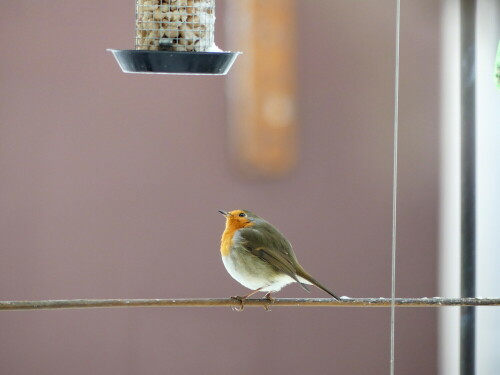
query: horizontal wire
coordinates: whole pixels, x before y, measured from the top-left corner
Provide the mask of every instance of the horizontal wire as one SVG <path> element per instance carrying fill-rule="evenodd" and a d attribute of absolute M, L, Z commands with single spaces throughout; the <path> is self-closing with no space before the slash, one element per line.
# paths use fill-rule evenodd
<path fill-rule="evenodd" d="M 57 309 L 93 308 L 118 307 L 197 307 L 222 306 L 241 307 L 241 301 L 229 298 L 201 298 L 199 299 L 85 299 L 63 300 L 17 301 L 0 301 L 0 310 L 34 310 Z M 260 306 L 264 307 L 279 306 L 314 306 L 321 307 L 325 306 L 336 307 L 391 307 L 391 298 L 356 298 L 342 297 L 341 301 L 328 298 L 281 298 L 270 301 L 266 299 L 249 299 L 244 301 L 244 306 Z M 447 298 L 435 297 L 425 298 L 395 298 L 395 305 L 401 307 L 439 307 L 462 306 L 500 306 L 500 298 Z"/>

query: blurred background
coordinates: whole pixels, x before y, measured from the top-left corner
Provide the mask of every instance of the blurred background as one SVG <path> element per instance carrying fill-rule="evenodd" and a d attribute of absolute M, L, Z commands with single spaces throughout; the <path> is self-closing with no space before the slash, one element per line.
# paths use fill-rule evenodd
<path fill-rule="evenodd" d="M 134 2 L 44 0 L 0 3 L 0 40 L 3 48 L 0 68 L 0 300 L 100 298 L 161 298 L 226 297 L 246 291 L 226 273 L 219 256 L 219 240 L 225 224 L 217 209 L 249 208 L 275 224 L 291 241 L 303 266 L 338 294 L 354 297 L 390 296 L 392 160 L 394 83 L 395 1 L 289 1 L 296 6 L 297 28 L 298 158 L 293 171 L 276 180 L 244 178 L 235 170 L 228 149 L 226 78 L 124 75 L 106 48 L 134 48 Z M 52 311 L 13 311 L 0 313 L 0 374 L 130 374 L 273 373 L 387 373 L 389 368 L 389 308 L 273 308 L 271 312 L 251 307 L 240 313 L 227 308 L 141 308 Z M 405 2 L 402 9 L 397 284 L 397 297 L 437 296 L 439 160 L 440 1 L 433 0 Z M 437 372 L 437 312 L 433 309 L 398 309 L 396 319 L 396 371 L 406 374 L 432 374 Z M 217 2 L 217 44 L 225 50 L 241 50 L 236 40 L 225 40 L 225 1 Z M 309 295 L 295 284 L 278 293 L 280 297 L 327 297 L 316 289 Z"/>

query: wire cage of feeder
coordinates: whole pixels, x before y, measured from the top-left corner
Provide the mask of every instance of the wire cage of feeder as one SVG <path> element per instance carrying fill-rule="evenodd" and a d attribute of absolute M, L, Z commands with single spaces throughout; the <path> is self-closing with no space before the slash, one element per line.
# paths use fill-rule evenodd
<path fill-rule="evenodd" d="M 227 73 L 238 55 L 238 52 L 223 52 L 215 44 L 214 32 L 215 28 L 215 0 L 135 0 L 135 50 L 111 50 L 120 66 L 124 72 L 133 73 L 195 74 L 210 74 L 223 75 Z"/>

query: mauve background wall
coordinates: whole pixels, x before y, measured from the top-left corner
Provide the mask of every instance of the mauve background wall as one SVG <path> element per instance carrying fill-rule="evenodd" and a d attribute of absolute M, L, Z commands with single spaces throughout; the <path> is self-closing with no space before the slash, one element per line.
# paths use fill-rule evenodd
<path fill-rule="evenodd" d="M 0 299 L 142 298 L 225 297 L 245 291 L 227 275 L 219 258 L 218 244 L 224 221 L 216 209 L 250 208 L 276 224 L 290 238 L 303 265 L 338 294 L 353 296 L 388 296 L 390 291 L 390 257 L 394 34 L 395 1 L 298 1 L 300 159 L 295 173 L 279 181 L 244 181 L 233 172 L 225 150 L 225 78 L 123 75 L 106 48 L 130 48 L 133 44 L 133 1 L 84 1 L 39 0 L 0 2 L 0 180 Z M 0 312 L 0 374 L 202 374 L 303 373 L 384 374 L 389 368 L 389 309 L 368 308 L 275 308 L 270 312 L 250 307 L 240 314 L 228 308 L 144 308 L 60 311 Z M 431 296 L 436 294 L 436 235 L 438 156 L 437 91 L 438 1 L 420 0 L 402 4 L 400 180 L 397 273 L 397 296 Z M 396 368 L 400 374 L 436 374 L 436 312 L 429 309 L 397 309 Z M 218 1 L 218 43 L 227 49 L 239 49 L 223 42 L 224 2 Z M 279 296 L 309 296 L 296 286 L 289 286 Z M 327 297 L 316 289 L 311 295 Z"/>

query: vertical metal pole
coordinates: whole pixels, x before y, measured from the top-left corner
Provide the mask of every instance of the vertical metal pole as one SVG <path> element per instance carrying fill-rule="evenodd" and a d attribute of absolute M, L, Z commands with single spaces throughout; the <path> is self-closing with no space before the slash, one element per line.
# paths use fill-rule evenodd
<path fill-rule="evenodd" d="M 475 170 L 476 156 L 476 127 L 475 118 L 476 98 L 475 94 L 476 74 L 475 70 L 476 0 L 461 0 L 461 112 L 461 293 L 462 297 L 475 297 L 476 271 L 476 206 L 475 202 L 476 192 L 475 186 L 476 176 Z M 475 375 L 475 307 L 462 307 L 460 323 L 460 375 Z"/>

